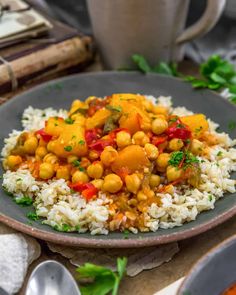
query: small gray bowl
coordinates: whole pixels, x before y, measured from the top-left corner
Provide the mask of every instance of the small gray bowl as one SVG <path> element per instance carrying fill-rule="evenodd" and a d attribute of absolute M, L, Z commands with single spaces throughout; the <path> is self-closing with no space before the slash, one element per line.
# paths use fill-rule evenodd
<path fill-rule="evenodd" d="M 221 295 L 225 290 L 236 282 L 236 235 L 235 235 L 224 241 L 212 249 L 206 254 L 193 266 L 178 290 L 177 295 Z"/>

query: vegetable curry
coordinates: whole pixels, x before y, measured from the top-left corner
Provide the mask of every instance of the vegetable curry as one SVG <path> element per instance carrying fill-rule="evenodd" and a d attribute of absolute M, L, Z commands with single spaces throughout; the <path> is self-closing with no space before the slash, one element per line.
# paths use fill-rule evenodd
<path fill-rule="evenodd" d="M 161 204 L 161 194 L 166 193 L 173 194 L 175 185 L 187 183 L 192 186 L 198 186 L 200 179 L 200 173 L 198 156 L 207 155 L 209 146 L 217 144 L 217 139 L 209 133 L 208 122 L 203 114 L 198 114 L 181 117 L 171 114 L 164 105 L 155 105 L 143 96 L 134 94 L 114 94 L 105 98 L 89 97 L 84 101 L 74 100 L 66 118 L 52 117 L 47 120 L 43 129 L 21 134 L 16 145 L 4 162 L 5 168 L 14 171 L 21 167 L 29 169 L 35 178 L 42 181 L 47 181 L 53 178 L 65 179 L 72 190 L 80 193 L 88 202 L 97 197 L 99 193 L 104 193 L 114 201 L 109 205 L 113 218 L 109 224 L 110 230 L 129 228 L 133 226 L 144 231 L 144 215 L 148 207 L 153 203 Z"/>

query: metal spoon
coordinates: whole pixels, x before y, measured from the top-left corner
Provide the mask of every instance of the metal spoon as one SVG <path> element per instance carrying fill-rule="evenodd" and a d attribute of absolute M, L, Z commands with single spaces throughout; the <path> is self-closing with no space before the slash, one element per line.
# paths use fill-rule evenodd
<path fill-rule="evenodd" d="M 25 295 L 63 295 L 67 294 L 74 295 L 81 295 L 81 294 L 76 282 L 68 270 L 60 263 L 52 260 L 48 260 L 41 263 L 35 268 L 30 277 L 27 286 Z"/>

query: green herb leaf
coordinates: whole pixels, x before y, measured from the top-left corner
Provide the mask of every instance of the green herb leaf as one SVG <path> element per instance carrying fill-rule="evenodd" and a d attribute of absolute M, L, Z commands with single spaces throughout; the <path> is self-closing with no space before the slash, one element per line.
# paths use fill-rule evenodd
<path fill-rule="evenodd" d="M 13 199 L 15 200 L 16 204 L 23 206 L 28 206 L 32 205 L 33 201 L 32 198 L 31 198 L 27 196 L 22 196 L 24 197 L 18 198 Z"/>
<path fill-rule="evenodd" d="M 117 258 L 117 270 L 114 272 L 108 268 L 100 266 L 95 265 L 90 263 L 87 263 L 76 269 L 79 274 L 79 278 L 89 278 L 93 280 L 93 281 L 85 286 L 82 286 L 81 289 L 82 295 L 105 295 L 111 292 L 112 295 L 118 295 L 119 284 L 126 272 L 127 258 Z"/>
<path fill-rule="evenodd" d="M 81 145 L 84 145 L 85 143 L 85 141 L 84 140 L 80 140 L 78 143 Z"/>
<path fill-rule="evenodd" d="M 26 216 L 27 216 L 28 219 L 35 221 L 39 219 L 39 218 L 36 212 L 28 212 Z"/>
<path fill-rule="evenodd" d="M 130 234 L 129 230 L 125 229 L 123 232 L 123 238 L 125 239 L 129 239 L 129 234 Z"/>
<path fill-rule="evenodd" d="M 171 165 L 176 167 L 179 166 L 180 162 L 182 161 L 184 156 L 184 152 L 182 151 L 175 151 L 177 152 L 173 152 L 171 155 L 171 157 L 169 161 L 167 162 Z"/>
<path fill-rule="evenodd" d="M 69 117 L 70 118 L 66 118 L 65 121 L 66 124 L 73 124 L 74 122 L 74 120 Z"/>
<path fill-rule="evenodd" d="M 70 225 L 66 224 L 61 224 L 63 225 L 58 226 L 60 225 L 55 225 L 53 228 L 57 231 L 63 232 L 67 232 L 72 230 L 72 227 Z"/>
<path fill-rule="evenodd" d="M 70 117 L 78 113 L 83 114 L 81 115 L 86 115 L 88 110 L 88 109 L 83 108 L 80 108 L 76 109 L 72 114 L 71 112 Z"/>
<path fill-rule="evenodd" d="M 221 151 L 220 150 L 217 154 L 218 157 L 222 156 L 223 152 Z"/>
<path fill-rule="evenodd" d="M 236 122 L 232 120 L 228 123 L 228 128 L 231 132 L 232 131 L 236 128 Z"/>
<path fill-rule="evenodd" d="M 74 160 L 73 163 L 74 166 L 76 167 L 80 167 L 81 162 L 78 160 Z"/>
<path fill-rule="evenodd" d="M 138 66 L 138 69 L 144 73 L 146 73 L 151 72 L 151 68 L 147 61 L 144 57 L 144 56 L 138 54 L 134 54 L 132 57 L 133 62 Z"/>
<path fill-rule="evenodd" d="M 166 75 L 171 76 L 178 76 L 177 68 L 177 64 L 176 63 L 172 63 L 168 64 L 164 62 L 160 62 L 157 66 L 153 68 L 152 72 L 153 72 Z"/>
<path fill-rule="evenodd" d="M 65 151 L 70 152 L 72 150 L 72 146 L 65 146 L 64 149 Z"/>
<path fill-rule="evenodd" d="M 119 106 L 106 105 L 105 108 L 113 112 L 113 111 L 116 112 L 122 112 L 122 108 L 123 107 Z"/>

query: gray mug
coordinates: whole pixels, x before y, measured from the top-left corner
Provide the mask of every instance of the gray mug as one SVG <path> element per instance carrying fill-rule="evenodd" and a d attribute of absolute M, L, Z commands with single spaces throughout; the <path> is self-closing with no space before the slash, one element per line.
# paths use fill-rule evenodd
<path fill-rule="evenodd" d="M 142 54 L 149 60 L 151 64 L 155 64 L 160 61 L 170 62 L 171 61 L 181 61 L 184 55 L 184 49 L 183 44 L 208 32 L 217 22 L 224 8 L 225 0 L 208 0 L 205 11 L 201 18 L 193 25 L 186 29 L 184 29 L 189 7 L 189 0 L 87 0 L 88 8 L 96 42 L 100 51 L 102 59 L 106 68 L 111 69 L 115 69 L 126 66 L 132 66 L 131 57 L 134 54 Z"/>

